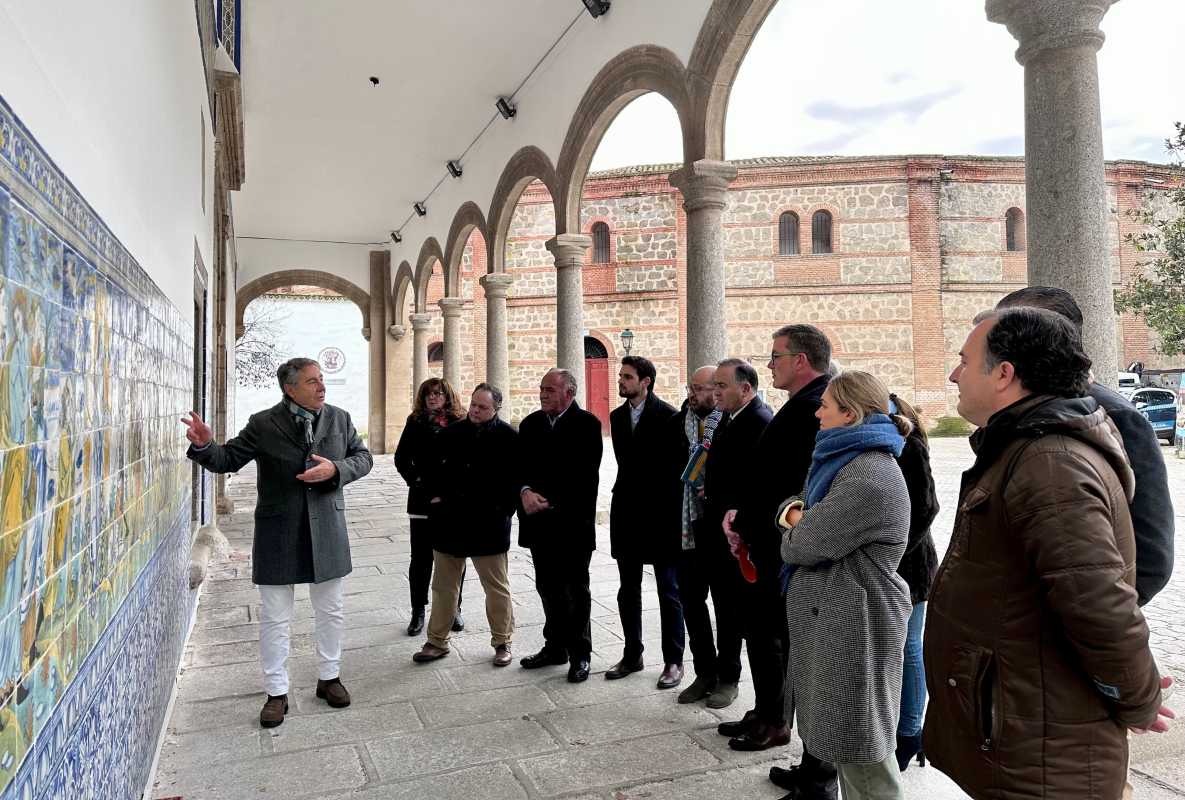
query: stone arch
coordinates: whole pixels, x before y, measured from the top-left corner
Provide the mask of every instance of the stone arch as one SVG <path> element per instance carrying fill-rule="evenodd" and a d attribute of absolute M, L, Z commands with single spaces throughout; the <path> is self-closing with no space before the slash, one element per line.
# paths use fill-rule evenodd
<path fill-rule="evenodd" d="M 399 266 L 392 285 L 391 303 L 393 324 L 402 327 L 408 323 L 403 317 L 408 290 L 414 286 L 414 273 L 409 263 L 405 260 Z"/>
<path fill-rule="evenodd" d="M 446 243 L 445 256 L 443 260 L 444 267 L 445 295 L 449 297 L 458 296 L 460 289 L 460 266 L 466 243 L 475 229 L 479 232 L 488 246 L 489 237 L 485 217 L 478 205 L 471 201 L 467 201 L 458 210 L 451 225 Z"/>
<path fill-rule="evenodd" d="M 417 313 L 426 313 L 427 296 L 428 286 L 431 276 L 433 263 L 438 262 L 443 266 L 444 258 L 441 248 L 435 237 L 429 237 L 422 246 L 417 261 L 415 272 L 415 309 Z"/>
<path fill-rule="evenodd" d="M 689 128 L 684 147 L 685 162 L 690 163 L 702 159 L 723 161 L 725 157 L 725 123 L 730 93 L 741 64 L 755 36 L 777 0 L 714 0 L 695 43 L 687 68 L 692 107 Z"/>
<path fill-rule="evenodd" d="M 524 189 L 534 180 L 538 179 L 545 185 L 551 195 L 558 233 L 560 222 L 559 206 L 560 188 L 556 170 L 545 152 L 534 146 L 527 146 L 522 148 L 511 157 L 503 171 L 494 193 L 487 218 L 489 236 L 486 237 L 490 273 L 505 271 L 504 256 L 507 237 L 515 206 Z"/>
<path fill-rule="evenodd" d="M 370 297 L 368 293 L 351 282 L 334 274 L 317 270 L 284 270 L 265 275 L 250 282 L 236 291 L 235 331 L 236 339 L 240 338 L 244 331 L 244 309 L 255 299 L 272 290 L 286 286 L 303 285 L 315 286 L 336 292 L 348 298 L 358 306 L 362 315 L 363 325 L 362 334 L 368 342 L 371 337 L 370 306 Z"/>
<path fill-rule="evenodd" d="M 594 154 L 606 130 L 622 109 L 637 97 L 650 92 L 658 93 L 668 100 L 675 109 L 680 121 L 685 161 L 689 152 L 692 105 L 687 83 L 687 72 L 678 57 L 672 51 L 653 45 L 641 45 L 626 50 L 611 59 L 592 80 L 571 120 L 558 162 L 557 168 L 563 182 L 561 195 L 555 196 L 557 203 L 557 233 L 580 233 L 580 206 L 584 183 Z"/>

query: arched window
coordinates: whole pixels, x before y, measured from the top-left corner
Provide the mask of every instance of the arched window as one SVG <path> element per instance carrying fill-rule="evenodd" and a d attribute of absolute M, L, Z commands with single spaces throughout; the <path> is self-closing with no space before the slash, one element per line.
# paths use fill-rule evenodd
<path fill-rule="evenodd" d="M 444 350 L 443 342 L 432 342 L 428 347 L 427 354 L 429 363 L 439 363 L 443 362 Z"/>
<path fill-rule="evenodd" d="M 592 337 L 586 336 L 584 339 L 584 350 L 586 359 L 608 359 L 608 353 L 603 343 Z"/>
<path fill-rule="evenodd" d="M 606 264 L 610 262 L 610 233 L 608 225 L 604 222 L 597 222 L 592 227 L 591 231 L 593 243 L 593 256 L 592 263 L 599 264 Z"/>
<path fill-rule="evenodd" d="M 786 255 L 799 255 L 799 218 L 794 212 L 786 211 L 779 217 L 779 255 Z"/>
<path fill-rule="evenodd" d="M 827 210 L 820 210 L 815 212 L 812 218 L 812 254 L 827 254 L 832 252 L 832 215 Z"/>
<path fill-rule="evenodd" d="M 1012 252 L 1023 252 L 1026 248 L 1026 231 L 1024 214 L 1019 208 L 1013 207 L 1006 212 L 1006 250 Z"/>

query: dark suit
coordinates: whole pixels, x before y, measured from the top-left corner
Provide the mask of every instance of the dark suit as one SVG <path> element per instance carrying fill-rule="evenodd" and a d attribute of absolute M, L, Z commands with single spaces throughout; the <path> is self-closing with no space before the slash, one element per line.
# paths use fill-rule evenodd
<path fill-rule="evenodd" d="M 550 508 L 528 516 L 519 505 L 519 545 L 531 550 L 536 582 L 545 613 L 544 650 L 564 652 L 572 662 L 588 661 L 592 649 L 590 620 L 591 608 L 589 565 L 596 542 L 595 521 L 601 457 L 603 449 L 600 420 L 573 402 L 552 424 L 542 409 L 529 415 L 520 422 L 518 448 L 521 484 L 546 498 Z"/>
<path fill-rule="evenodd" d="M 643 651 L 641 585 L 644 564 L 653 564 L 659 599 L 664 664 L 681 664 L 685 647 L 685 629 L 677 579 L 677 566 L 681 552 L 680 538 L 665 518 L 668 509 L 657 499 L 669 492 L 670 476 L 663 470 L 671 464 L 664 450 L 664 438 L 668 422 L 675 413 L 674 407 L 648 392 L 637 426 L 633 425 L 628 400 L 610 413 L 610 423 L 614 452 L 618 465 L 610 516 L 611 555 L 617 560 L 620 580 L 618 607 L 625 637 L 624 660 L 631 661 L 640 658 Z"/>
<path fill-rule="evenodd" d="M 746 642 L 756 698 L 756 710 L 761 721 L 773 727 L 785 723 L 785 684 L 788 638 L 786 611 L 779 578 L 781 567 L 781 537 L 773 521 L 780 502 L 803 491 L 820 422 L 815 416 L 828 381 L 827 376 L 820 376 L 805 386 L 785 403 L 763 431 L 750 460 L 751 480 L 740 496 L 734 527 L 749 548 L 759 576 L 756 583 L 743 585 L 741 599 L 747 611 L 742 618 L 742 631 Z"/>
<path fill-rule="evenodd" d="M 311 452 L 333 461 L 337 471 L 334 477 L 322 483 L 305 484 L 294 477 L 304 471 L 309 446 L 284 401 L 269 409 L 253 415 L 239 434 L 221 446 L 212 442 L 201 450 L 191 446 L 186 455 L 209 471 L 217 473 L 237 472 L 253 459 L 257 464 L 257 500 L 252 558 L 252 581 L 260 585 L 282 585 L 298 583 L 319 583 L 348 575 L 352 568 L 342 487 L 368 474 L 372 467 L 372 456 L 358 436 L 347 411 L 325 404 L 315 421 Z"/>
<path fill-rule="evenodd" d="M 422 608 L 427 605 L 433 562 L 432 533 L 429 517 L 429 500 L 425 481 L 441 454 L 439 436 L 445 428 L 433 422 L 427 413 L 409 415 L 394 454 L 395 466 L 408 485 L 407 511 L 409 515 L 411 556 L 408 575 L 412 608 Z M 450 424 L 455 424 L 458 420 L 449 419 Z"/>
<path fill-rule="evenodd" d="M 705 515 L 696 531 L 697 557 L 712 593 L 717 615 L 717 665 L 719 681 L 736 682 L 740 673 L 740 652 L 745 619 L 752 615 L 752 609 L 745 605 L 748 585 L 744 580 L 736 559 L 731 553 L 721 525 L 725 512 L 737 508 L 756 475 L 755 458 L 757 443 L 773 415 L 771 409 L 759 398 L 755 398 L 734 416 L 721 421 L 714 435 L 705 470 Z M 750 646 L 750 668 L 754 670 L 752 650 Z"/>

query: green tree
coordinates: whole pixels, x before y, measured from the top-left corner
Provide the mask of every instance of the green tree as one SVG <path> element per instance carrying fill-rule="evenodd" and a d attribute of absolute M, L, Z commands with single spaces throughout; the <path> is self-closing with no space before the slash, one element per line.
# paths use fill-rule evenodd
<path fill-rule="evenodd" d="M 1138 263 L 1142 270 L 1122 289 L 1115 293 L 1116 310 L 1137 313 L 1159 335 L 1161 342 L 1158 349 L 1165 355 L 1185 354 L 1185 184 L 1167 191 L 1169 214 L 1149 207 L 1130 213 L 1147 227 L 1143 233 L 1128 235 L 1127 240 L 1139 251 L 1154 255 L 1152 259 Z M 1165 140 L 1174 165 L 1182 166 L 1185 159 L 1185 123 L 1177 122 L 1175 137 Z"/>

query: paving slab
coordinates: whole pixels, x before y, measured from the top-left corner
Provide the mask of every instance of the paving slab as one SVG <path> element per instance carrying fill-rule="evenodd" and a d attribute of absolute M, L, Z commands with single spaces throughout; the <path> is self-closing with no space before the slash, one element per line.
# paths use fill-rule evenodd
<path fill-rule="evenodd" d="M 528 685 L 470 692 L 418 700 L 414 703 L 428 728 L 462 726 L 501 719 L 520 718 L 532 715 L 538 718 L 555 709 L 555 705 L 544 691 L 537 686 Z"/>
<path fill-rule="evenodd" d="M 404 701 L 384 704 L 355 704 L 343 709 L 333 709 L 325 713 L 288 715 L 282 725 L 266 732 L 276 753 L 323 747 L 383 737 L 393 732 L 421 730 L 424 726 L 412 703 Z"/>
<path fill-rule="evenodd" d="M 175 770 L 168 761 L 161 764 L 153 790 L 157 797 L 179 795 L 188 800 L 257 800 L 261 797 L 283 796 L 287 800 L 322 797 L 333 792 L 362 787 L 366 778 L 358 751 L 353 746 L 338 746 L 298 753 L 275 755 L 267 758 L 216 764 L 207 763 L 189 769 Z"/>
<path fill-rule="evenodd" d="M 585 745 L 683 730 L 714 729 L 719 722 L 717 718 L 695 704 L 682 705 L 677 703 L 673 691 L 659 695 L 649 694 L 633 698 L 628 702 L 608 702 L 597 705 L 587 705 L 555 711 L 541 716 L 541 720 L 558 733 L 571 745 Z"/>
<path fill-rule="evenodd" d="M 382 782 L 455 770 L 460 768 L 555 751 L 559 746 L 543 727 L 534 721 L 515 719 L 476 724 L 461 728 L 445 728 L 392 736 L 367 742 L 365 746 Z"/>

